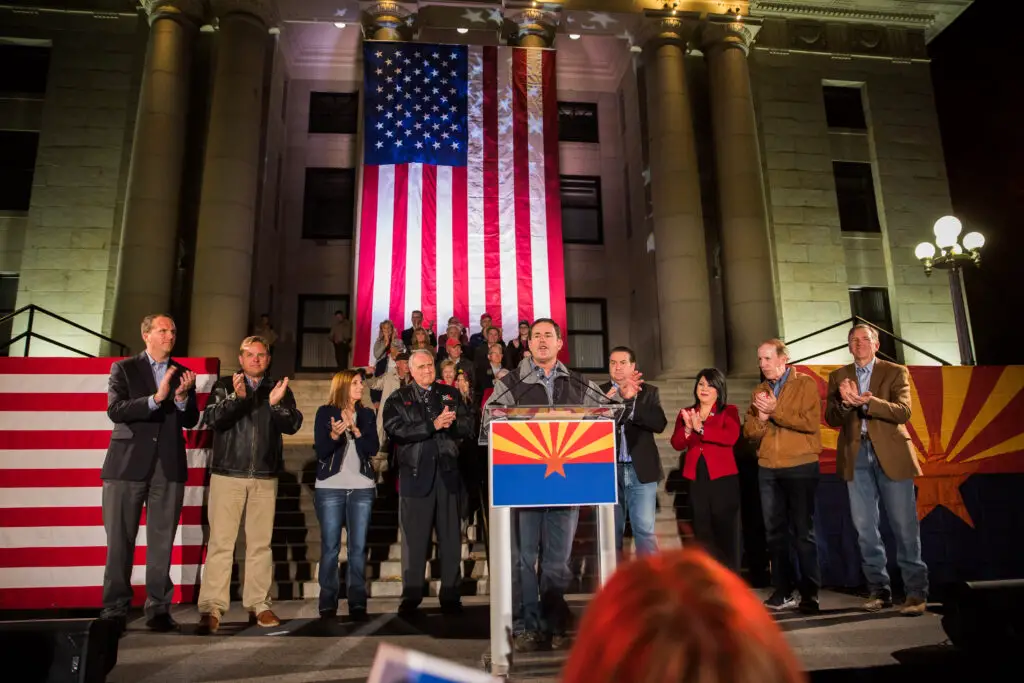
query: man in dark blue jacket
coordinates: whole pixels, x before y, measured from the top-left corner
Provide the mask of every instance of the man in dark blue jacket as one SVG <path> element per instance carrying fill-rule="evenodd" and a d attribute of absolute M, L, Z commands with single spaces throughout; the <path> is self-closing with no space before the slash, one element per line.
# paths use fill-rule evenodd
<path fill-rule="evenodd" d="M 142 354 L 113 363 L 109 380 L 107 416 L 115 424 L 102 469 L 102 514 L 107 540 L 107 554 L 104 574 L 102 618 L 112 620 L 117 631 L 123 633 L 133 595 L 131 578 L 136 540 L 143 504 L 147 510 L 145 615 L 150 629 L 160 632 L 178 630 L 178 625 L 169 613 L 173 590 L 170 569 L 172 547 L 183 503 L 188 471 L 183 430 L 196 426 L 199 416 L 194 389 L 196 374 L 170 358 L 176 338 L 176 325 L 168 314 L 147 315 L 140 325 L 146 349 Z"/>
<path fill-rule="evenodd" d="M 443 613 L 457 613 L 461 611 L 459 591 L 461 553 L 460 514 L 460 495 L 463 490 L 458 461 L 458 439 L 471 437 L 471 418 L 458 390 L 435 382 L 436 375 L 433 355 L 429 350 L 419 349 L 411 352 L 409 361 L 413 382 L 395 391 L 387 400 L 384 407 L 384 429 L 396 448 L 395 461 L 399 469 L 400 523 L 402 538 L 403 590 L 399 614 L 410 616 L 416 612 L 423 596 L 425 569 L 432 528 L 436 528 L 441 569 L 440 604 Z"/>

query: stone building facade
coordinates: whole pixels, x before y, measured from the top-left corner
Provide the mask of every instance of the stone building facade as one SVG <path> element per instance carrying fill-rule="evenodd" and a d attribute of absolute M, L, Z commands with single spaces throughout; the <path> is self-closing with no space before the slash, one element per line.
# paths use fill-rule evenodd
<path fill-rule="evenodd" d="M 94 0 L 82 11 L 0 7 L 0 61 L 12 46 L 49 51 L 44 89 L 34 94 L 0 89 L 0 131 L 38 134 L 28 205 L 0 210 L 0 273 L 16 308 L 32 303 L 138 349 L 138 320 L 147 312 L 169 310 L 178 317 L 182 347 L 191 355 L 214 355 L 233 365 L 237 343 L 262 312 L 270 315 L 280 338 L 274 355 L 277 372 L 328 370 L 332 364 L 325 337 L 332 311 L 352 303 L 354 240 L 341 228 L 317 229 L 320 214 L 356 216 L 360 154 L 359 116 L 347 132 L 317 132 L 324 116 L 349 117 L 362 83 L 360 49 L 364 38 L 550 47 L 558 51 L 559 100 L 565 103 L 567 132 L 559 146 L 564 202 L 581 233 L 564 245 L 570 343 L 583 367 L 600 367 L 604 350 L 620 343 L 635 347 L 649 376 L 686 377 L 709 365 L 727 368 L 731 376 L 755 376 L 754 346 L 767 335 L 794 340 L 859 312 L 951 363 L 959 358 L 949 288 L 943 277 L 926 277 L 912 249 L 951 208 L 925 46 L 970 3 L 886 0 L 775 2 L 662 2 L 468 3 L 318 2 L 314 0 L 149 0 Z M 38 315 L 32 330 L 89 353 L 111 352 L 99 338 Z M 794 360 L 843 344 L 846 330 L 840 327 L 793 346 Z M 71 352 L 34 338 L 30 355 L 64 355 Z M 907 363 L 935 363 L 912 349 L 894 350 Z M 28 321 L 24 314 L 0 335 L 21 333 Z M 816 363 L 847 359 L 843 350 L 817 356 Z"/>

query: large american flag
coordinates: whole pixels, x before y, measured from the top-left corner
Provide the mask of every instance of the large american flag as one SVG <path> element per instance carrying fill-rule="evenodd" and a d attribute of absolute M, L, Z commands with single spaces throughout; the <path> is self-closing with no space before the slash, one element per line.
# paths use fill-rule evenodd
<path fill-rule="evenodd" d="M 106 414 L 108 377 L 115 358 L 31 358 L 0 358 L 0 609 L 100 607 L 107 542 L 102 520 L 100 472 L 113 427 Z M 203 504 L 212 433 L 200 426 L 185 432 L 188 477 L 182 511 L 172 553 L 171 577 L 175 584 L 175 602 L 193 600 L 204 553 Z M 197 373 L 196 391 L 200 412 L 205 406 L 219 367 L 218 359 L 180 359 L 175 360 Z M 143 511 L 131 581 L 140 605 L 145 596 L 146 515 Z"/>
<path fill-rule="evenodd" d="M 519 320 L 551 317 L 565 327 L 565 295 L 559 187 L 557 94 L 554 51 L 490 46 L 459 46 L 367 41 L 364 45 L 364 156 L 360 222 L 357 231 L 355 365 L 369 362 L 380 321 L 390 319 L 400 331 L 411 324 L 411 311 L 420 309 L 440 334 L 452 314 L 475 329 L 481 314 L 489 313 L 508 339 L 514 338 Z"/>

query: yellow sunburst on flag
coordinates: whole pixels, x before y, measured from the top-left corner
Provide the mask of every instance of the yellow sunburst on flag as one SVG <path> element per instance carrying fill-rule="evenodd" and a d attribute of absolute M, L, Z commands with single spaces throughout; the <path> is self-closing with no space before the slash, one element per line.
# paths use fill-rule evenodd
<path fill-rule="evenodd" d="M 909 370 L 912 410 L 907 426 L 914 452 L 922 468 L 923 476 L 916 478 L 918 518 L 923 519 L 938 506 L 945 507 L 971 527 L 975 526 L 960 493 L 960 486 L 975 473 L 1024 473 L 1024 366 L 983 366 L 969 367 L 910 366 Z M 827 426 L 822 418 L 821 434 L 824 448 L 821 458 L 823 471 L 834 471 L 838 430 Z M 800 366 L 797 370 L 816 378 L 824 402 L 829 374 L 839 366 Z"/>
<path fill-rule="evenodd" d="M 564 465 L 571 463 L 614 463 L 615 446 L 614 423 L 608 420 L 586 421 L 543 421 L 492 422 L 491 442 L 492 457 L 495 464 L 546 464 L 545 478 L 556 473 L 565 478 Z"/>

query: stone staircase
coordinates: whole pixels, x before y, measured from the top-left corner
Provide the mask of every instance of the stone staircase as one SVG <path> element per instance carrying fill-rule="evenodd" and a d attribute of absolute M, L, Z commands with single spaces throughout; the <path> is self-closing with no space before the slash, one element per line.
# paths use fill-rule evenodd
<path fill-rule="evenodd" d="M 314 509 L 315 457 L 312 449 L 314 415 L 328 395 L 330 380 L 325 377 L 296 378 L 290 384 L 304 418 L 303 428 L 296 435 L 285 438 L 284 472 L 280 479 L 272 547 L 274 562 L 273 598 L 280 600 L 317 597 L 320 550 L 319 528 Z M 656 437 L 667 477 L 659 486 L 656 530 L 663 549 L 681 547 L 689 533 L 686 489 L 679 476 L 679 453 L 673 450 L 669 442 L 678 411 L 692 403 L 693 379 L 655 380 L 669 423 L 664 433 Z M 401 593 L 401 539 L 398 527 L 398 501 L 392 484 L 381 484 L 374 505 L 368 537 L 367 580 L 371 597 L 395 597 Z M 483 595 L 490 592 L 482 514 L 478 512 L 466 532 L 462 545 L 463 595 Z M 574 570 L 577 578 L 571 590 L 575 592 L 590 592 L 596 589 L 596 516 L 593 508 L 584 508 L 581 512 L 573 556 Z M 730 400 L 745 411 L 755 380 L 729 380 Z M 240 533 L 232 589 L 237 596 L 244 569 L 244 542 Z M 439 585 L 439 567 L 436 558 L 428 562 L 427 575 L 431 594 L 436 595 Z M 343 535 L 341 557 L 341 576 L 344 583 L 346 558 Z M 627 534 L 626 553 L 632 553 L 631 540 Z"/>

